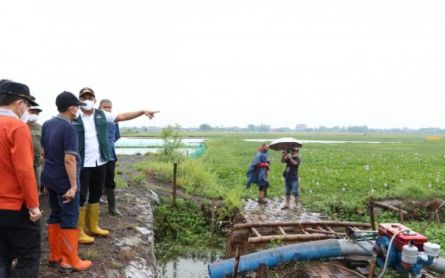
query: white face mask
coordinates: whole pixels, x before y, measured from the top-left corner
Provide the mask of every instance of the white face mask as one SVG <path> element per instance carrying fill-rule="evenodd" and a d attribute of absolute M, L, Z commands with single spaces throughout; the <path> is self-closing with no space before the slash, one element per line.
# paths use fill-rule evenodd
<path fill-rule="evenodd" d="M 26 105 L 25 107 L 25 111 L 23 112 L 19 111 L 22 113 L 20 117 L 20 121 L 21 120 L 26 123 L 27 123 L 29 115 L 28 109 Z M 19 109 L 21 110 L 20 107 Z"/>
<path fill-rule="evenodd" d="M 28 119 L 29 122 L 33 122 L 33 123 L 38 121 L 39 117 L 39 115 L 35 114 L 29 114 Z"/>
<path fill-rule="evenodd" d="M 29 113 L 30 112 L 26 111 L 20 116 L 20 120 L 21 120 L 26 123 L 28 122 L 29 114 Z"/>
<path fill-rule="evenodd" d="M 85 100 L 81 102 L 87 105 L 83 106 L 82 105 L 82 109 L 89 111 L 91 111 L 94 107 L 94 102 L 90 100 Z"/>

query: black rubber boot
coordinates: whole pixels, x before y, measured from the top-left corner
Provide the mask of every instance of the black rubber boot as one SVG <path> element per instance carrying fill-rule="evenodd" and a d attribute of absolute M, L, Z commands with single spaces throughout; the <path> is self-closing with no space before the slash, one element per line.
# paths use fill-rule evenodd
<path fill-rule="evenodd" d="M 107 189 L 106 191 L 108 202 L 109 214 L 113 216 L 122 216 L 122 215 L 119 211 L 116 206 L 115 191 L 114 189 Z"/>
<path fill-rule="evenodd" d="M 3 267 L 0 267 L 0 278 L 9 278 L 10 276 L 10 268 L 5 266 L 1 266 Z"/>
<path fill-rule="evenodd" d="M 13 269 L 11 275 L 12 273 L 11 278 L 38 278 L 39 270 L 39 268 L 34 268 L 36 269 Z"/>

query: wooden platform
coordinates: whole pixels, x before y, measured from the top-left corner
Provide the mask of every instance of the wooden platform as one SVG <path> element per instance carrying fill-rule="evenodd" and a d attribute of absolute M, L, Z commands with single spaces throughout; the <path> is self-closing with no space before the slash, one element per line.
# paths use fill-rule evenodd
<path fill-rule="evenodd" d="M 348 222 L 326 221 L 302 221 L 298 222 L 269 222 L 249 223 L 235 224 L 227 241 L 226 257 L 234 257 L 239 247 L 241 255 L 265 248 L 272 243 L 290 243 L 301 242 L 334 238 L 340 239 L 347 238 L 346 229 L 349 228 L 370 229 L 370 224 L 364 223 Z"/>

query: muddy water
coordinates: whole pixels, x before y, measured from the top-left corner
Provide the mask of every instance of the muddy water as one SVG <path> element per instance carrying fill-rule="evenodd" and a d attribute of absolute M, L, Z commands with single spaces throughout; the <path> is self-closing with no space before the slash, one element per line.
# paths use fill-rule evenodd
<path fill-rule="evenodd" d="M 158 269 L 158 273 L 159 277 L 170 278 L 204 278 L 209 277 L 208 270 L 208 264 L 209 264 L 219 259 L 219 257 L 211 254 L 207 254 L 206 256 L 198 258 L 194 258 L 180 257 L 173 259 L 162 265 Z"/>
<path fill-rule="evenodd" d="M 291 209 L 282 210 L 281 208 L 284 202 L 284 198 L 274 198 L 272 199 L 268 199 L 268 203 L 265 205 L 259 205 L 256 200 L 249 199 L 245 201 L 244 207 L 241 212 L 247 222 L 255 223 L 260 222 L 277 222 L 300 221 L 320 221 L 328 219 L 326 216 L 319 213 L 306 211 L 303 205 L 299 210 L 295 210 L 293 204 L 291 204 Z"/>

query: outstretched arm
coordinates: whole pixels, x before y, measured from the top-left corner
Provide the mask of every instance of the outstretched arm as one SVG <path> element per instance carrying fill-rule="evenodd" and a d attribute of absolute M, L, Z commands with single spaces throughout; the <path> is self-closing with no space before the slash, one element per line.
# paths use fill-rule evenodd
<path fill-rule="evenodd" d="M 143 115 L 145 115 L 151 119 L 156 115 L 154 114 L 161 112 L 159 111 L 141 110 L 139 111 L 129 112 L 118 114 L 115 119 L 114 122 L 126 121 L 134 119 Z"/>

